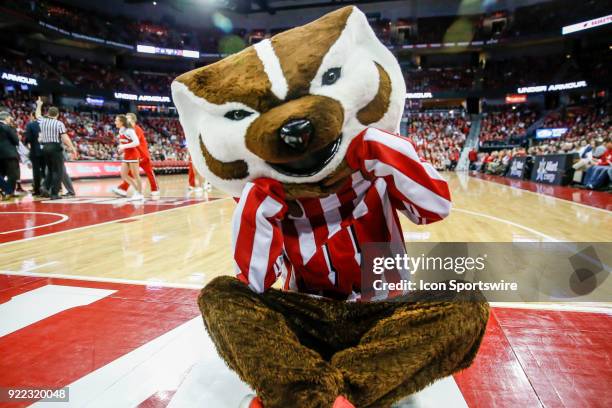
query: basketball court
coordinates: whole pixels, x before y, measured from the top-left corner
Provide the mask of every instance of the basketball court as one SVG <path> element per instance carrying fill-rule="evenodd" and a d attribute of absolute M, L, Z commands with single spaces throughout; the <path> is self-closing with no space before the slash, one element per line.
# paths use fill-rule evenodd
<path fill-rule="evenodd" d="M 129 406 L 150 407 L 236 407 L 250 389 L 221 361 L 204 329 L 196 301 L 200 289 L 215 276 L 233 273 L 230 220 L 236 201 L 216 190 L 197 196 L 187 194 L 185 175 L 161 177 L 161 199 L 135 203 L 108 194 L 116 179 L 76 182 L 77 197 L 51 201 L 25 199 L 0 205 L 0 350 L 11 350 L 0 361 L 5 386 L 34 387 L 70 387 L 70 406 L 107 407 Z M 612 312 L 606 304 L 494 304 L 483 345 L 472 367 L 436 383 L 397 405 L 404 407 L 606 407 L 612 404 L 609 338 Z M 455 206 L 445 222 L 421 227 L 402 219 L 405 242 L 558 242 L 606 242 L 612 240 L 612 199 L 609 194 L 561 187 L 551 187 L 490 176 L 446 173 Z M 62 407 L 68 403 L 38 403 L 33 406 Z M 28 406 L 29 402 L 2 405 L 7 407 Z"/>

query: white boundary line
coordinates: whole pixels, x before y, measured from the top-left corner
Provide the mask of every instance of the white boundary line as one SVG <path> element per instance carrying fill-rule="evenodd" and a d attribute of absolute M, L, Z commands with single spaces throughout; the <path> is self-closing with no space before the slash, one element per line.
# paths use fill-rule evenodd
<path fill-rule="evenodd" d="M 489 180 L 481 179 L 471 175 L 467 175 L 471 178 L 479 181 L 484 182 L 495 184 L 499 186 L 502 186 L 517 190 L 519 191 L 537 195 L 541 197 L 549 197 L 567 204 L 579 206 L 585 208 L 602 212 L 608 215 L 612 215 L 612 211 L 576 202 L 560 198 L 555 196 L 542 193 L 535 192 L 525 189 L 519 188 Z"/>
<path fill-rule="evenodd" d="M 146 286 L 150 288 L 175 288 L 201 290 L 205 285 L 170 283 L 162 282 L 153 280 L 149 281 L 143 280 L 135 280 L 74 275 L 25 271 L 18 272 L 12 271 L 0 270 L 0 274 L 4 274 L 14 276 L 21 276 L 88 281 L 93 282 L 112 283 L 138 285 Z M 599 313 L 612 315 L 612 303 L 609 307 L 603 306 L 595 306 L 594 303 L 583 304 L 571 303 L 535 303 L 513 302 L 490 302 L 491 307 L 537 310 L 565 311 Z"/>
<path fill-rule="evenodd" d="M 485 214 L 480 212 L 472 211 L 454 207 L 451 209 L 451 213 L 455 211 L 461 212 L 472 215 L 491 219 L 500 222 L 508 224 L 527 231 L 533 234 L 538 235 L 551 242 L 563 242 L 563 241 L 552 237 L 536 230 L 514 222 L 501 218 L 491 215 Z"/>
<path fill-rule="evenodd" d="M 69 232 L 100 226 L 129 219 L 134 219 L 152 215 L 154 215 L 171 211 L 183 209 L 199 205 L 203 205 L 221 202 L 232 199 L 231 197 L 225 197 L 210 201 L 206 201 L 188 205 L 165 209 L 149 213 L 132 216 L 131 217 L 119 218 L 105 222 L 88 225 L 42 235 L 22 239 L 3 243 L 0 243 L 0 247 L 32 240 L 56 235 Z"/>
<path fill-rule="evenodd" d="M 605 306 L 595 306 L 593 302 L 584 305 L 576 303 L 532 303 L 510 302 L 489 302 L 492 307 L 536 310 L 565 311 L 599 313 L 612 315 L 612 304 Z"/>
<path fill-rule="evenodd" d="M 26 211 L 0 211 L 0 215 L 11 214 L 37 214 L 52 215 L 60 217 L 60 220 L 56 221 L 46 224 L 29 227 L 8 231 L 0 231 L 0 235 L 13 233 L 15 232 L 28 231 L 33 230 L 39 228 L 46 227 L 62 223 L 69 219 L 69 216 L 61 213 L 48 212 Z"/>
<path fill-rule="evenodd" d="M 198 290 L 202 289 L 204 285 L 163 282 L 158 280 L 135 280 L 115 278 L 96 277 L 92 276 L 74 275 L 67 274 L 47 273 L 24 271 L 18 271 L 0 270 L 0 274 L 4 274 L 14 276 L 22 276 L 48 278 L 59 279 L 67 279 L 87 281 L 108 283 L 129 284 L 146 286 L 150 288 L 171 288 L 194 289 Z"/>

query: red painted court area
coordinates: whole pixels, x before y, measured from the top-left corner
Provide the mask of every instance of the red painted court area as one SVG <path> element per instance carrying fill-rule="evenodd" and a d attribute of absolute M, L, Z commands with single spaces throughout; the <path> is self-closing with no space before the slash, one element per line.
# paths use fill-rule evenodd
<path fill-rule="evenodd" d="M 470 176 L 483 180 L 490 181 L 512 187 L 554 197 L 573 202 L 611 211 L 612 211 L 612 194 L 606 192 L 581 189 L 565 186 L 558 186 L 532 182 L 533 181 L 514 179 L 500 176 L 490 175 L 474 172 L 470 172 Z"/>
<path fill-rule="evenodd" d="M 136 349 L 144 349 L 176 331 L 177 327 L 195 319 L 199 322 L 199 312 L 196 304 L 197 290 L 58 279 L 50 279 L 0 275 L 0 348 L 3 352 L 0 362 L 0 386 L 43 387 L 62 387 L 71 384 L 71 392 L 76 398 L 86 390 L 92 394 L 88 398 L 98 406 L 105 403 L 87 385 L 88 378 L 103 381 L 100 369 L 106 365 L 117 375 L 120 366 L 134 364 Z M 473 366 L 453 376 L 465 401 L 469 407 L 608 407 L 612 405 L 612 354 L 608 346 L 612 315 L 593 313 L 503 308 L 493 308 L 482 346 Z M 163 407 L 169 404 L 178 387 L 156 384 L 137 403 L 149 407 Z M 164 365 L 152 356 L 138 364 L 146 366 L 152 377 L 164 374 Z M 78 306 L 60 305 L 70 300 L 70 296 L 87 297 L 98 299 Z M 32 311 L 18 316 L 14 312 L 29 305 Z M 35 304 L 56 310 L 50 315 Z M 202 335 L 204 327 L 196 327 L 195 334 Z M 26 402 L 6 406 L 27 406 Z M 181 359 L 180 354 L 172 353 L 173 358 Z M 196 341 L 192 347 L 200 347 Z"/>
<path fill-rule="evenodd" d="M 49 279 L 0 275 L 0 309 L 6 313 L 0 320 L 0 348 L 2 355 L 0 362 L 0 387 L 63 387 L 113 361 L 199 315 L 196 301 L 198 290 L 58 279 Z M 88 292 L 72 292 L 70 288 L 106 291 L 99 300 L 76 307 L 60 307 L 58 312 L 44 318 L 45 310 L 37 310 L 34 304 L 38 301 L 52 308 L 69 296 L 86 297 Z M 29 303 L 33 310 L 28 313 L 41 314 L 30 318 L 32 323 L 8 333 L 11 323 L 5 319 L 27 321 L 28 317 L 14 315 L 16 308 L 11 306 L 18 302 L 24 306 Z M 19 296 L 28 294 L 34 296 L 23 301 Z M 17 403 L 4 405 L 8 407 L 30 405 Z M 42 291 L 55 288 L 55 292 Z"/>
<path fill-rule="evenodd" d="M 29 199 L 20 202 L 4 204 L 0 209 L 0 243 L 13 241 L 102 223 L 120 220 L 142 215 L 195 204 L 216 198 L 204 199 L 175 197 L 147 200 L 143 202 L 130 202 L 123 198 L 88 196 L 49 201 L 36 201 Z"/>
<path fill-rule="evenodd" d="M 454 376 L 470 407 L 612 407 L 612 353 L 609 347 L 609 338 L 612 325 L 612 318 L 609 314 L 503 308 L 493 308 L 485 337 L 477 358 L 472 367 Z"/>

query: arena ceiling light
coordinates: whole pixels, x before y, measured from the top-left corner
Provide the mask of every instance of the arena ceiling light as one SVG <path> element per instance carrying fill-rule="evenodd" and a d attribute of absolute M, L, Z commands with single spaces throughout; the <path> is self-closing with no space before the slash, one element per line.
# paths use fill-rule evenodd
<path fill-rule="evenodd" d="M 594 19 L 566 26 L 562 28 L 562 34 L 564 35 L 593 28 L 612 23 L 612 14 L 604 17 L 601 17 Z"/>
<path fill-rule="evenodd" d="M 415 92 L 411 93 L 407 93 L 406 95 L 406 99 L 428 99 L 433 98 L 433 94 L 430 92 Z"/>
<path fill-rule="evenodd" d="M 179 56 L 189 58 L 197 58 L 201 57 L 199 51 L 191 50 L 184 50 L 176 49 L 164 48 L 141 44 L 137 44 L 137 52 L 149 54 L 165 55 L 174 56 Z"/>

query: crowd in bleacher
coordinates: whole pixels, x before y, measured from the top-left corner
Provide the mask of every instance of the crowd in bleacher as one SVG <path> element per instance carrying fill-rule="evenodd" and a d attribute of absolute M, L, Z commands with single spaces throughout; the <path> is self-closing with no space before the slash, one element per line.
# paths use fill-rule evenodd
<path fill-rule="evenodd" d="M 608 188 L 612 175 L 612 117 L 607 107 L 581 106 L 562 110 L 549 112 L 541 121 L 539 128 L 567 128 L 567 132 L 561 137 L 541 140 L 533 139 L 529 148 L 517 147 L 478 153 L 470 153 L 470 168 L 489 174 L 498 175 L 506 175 L 510 168 L 511 158 L 519 156 L 527 156 L 531 157 L 540 155 L 573 154 L 574 183 L 593 189 L 604 189 Z M 492 134 L 499 136 L 501 140 L 509 140 L 511 133 L 507 130 L 501 130 L 497 132 L 485 132 L 484 119 L 481 134 L 481 141 Z"/>
<path fill-rule="evenodd" d="M 120 71 L 113 66 L 80 59 L 76 59 L 65 56 L 61 58 L 53 57 L 47 55 L 46 59 L 49 64 L 56 67 L 66 79 L 76 86 L 88 89 L 94 89 L 108 88 L 120 91 L 134 91 L 134 88 Z"/>
<path fill-rule="evenodd" d="M 34 17 L 56 28 L 83 35 L 115 42 L 132 45 L 136 42 L 171 48 L 192 48 L 196 46 L 193 42 L 194 36 L 191 30 L 182 29 L 178 27 L 160 23 L 155 23 L 145 20 L 139 21 L 116 15 L 86 12 L 77 7 L 68 6 L 64 4 L 51 1 L 42 1 L 30 2 L 15 0 L 7 0 L 4 5 L 27 14 L 30 18 Z"/>
<path fill-rule="evenodd" d="M 508 37 L 533 36 L 545 33 L 558 33 L 559 27 L 603 16 L 608 15 L 610 10 L 609 2 L 594 0 L 581 0 L 579 10 L 576 6 L 579 4 L 574 0 L 558 0 L 538 3 L 527 6 L 520 7 L 515 10 L 513 22 L 508 28 L 506 35 Z"/>
<path fill-rule="evenodd" d="M 552 2 L 548 2 L 520 7 L 515 10 L 500 10 L 494 13 L 488 13 L 423 17 L 400 17 L 395 22 L 381 16 L 370 21 L 373 29 L 382 42 L 388 45 L 462 43 L 467 42 L 557 33 L 559 28 L 565 24 L 606 15 L 609 11 L 604 1 L 588 0 L 578 9 L 572 0 L 559 0 Z M 5 0 L 4 6 L 14 9 L 61 29 L 85 35 L 131 45 L 138 42 L 162 47 L 184 49 L 194 49 L 206 52 L 219 52 L 218 46 L 224 35 L 231 34 L 241 37 L 246 43 L 250 43 L 251 34 L 260 30 L 264 36 L 278 32 L 280 27 L 248 30 L 234 26 L 226 27 L 181 27 L 175 24 L 130 19 L 126 17 L 98 12 L 94 13 L 85 11 L 77 7 L 51 1 L 31 1 Z M 495 13 L 494 21 L 503 21 L 502 25 L 484 22 Z M 411 27 L 407 31 L 402 27 Z"/>
<path fill-rule="evenodd" d="M 94 112 L 80 112 L 61 109 L 60 118 L 65 125 L 68 135 L 76 146 L 81 160 L 115 160 L 119 158 L 119 153 L 117 149 L 117 130 L 113 124 L 115 115 L 106 113 Z M 188 159 L 183 132 L 177 117 L 156 117 L 142 116 L 139 123 L 144 130 L 148 142 L 152 160 L 156 161 L 175 160 L 183 161 Z M 28 122 L 33 119 L 29 116 L 34 110 L 32 98 L 25 94 L 8 95 L 0 96 L 0 109 L 8 109 L 15 119 L 15 125 L 18 135 L 22 137 Z"/>
<path fill-rule="evenodd" d="M 482 145 L 504 145 L 520 139 L 525 136 L 527 129 L 536 119 L 536 113 L 528 109 L 514 109 L 509 108 L 499 111 L 492 111 L 484 113 L 481 125 L 480 141 Z"/>
<path fill-rule="evenodd" d="M 408 133 L 415 144 L 419 155 L 440 170 L 452 170 L 456 165 L 467 134 L 470 128 L 470 122 L 460 113 L 412 113 L 408 115 Z M 60 118 L 66 125 L 68 135 L 78 148 L 80 160 L 114 160 L 118 158 L 118 152 L 116 148 L 116 130 L 113 124 L 115 115 L 99 112 L 81 112 L 73 110 L 61 110 Z M 183 131 L 177 117 L 142 116 L 139 122 L 145 131 L 151 154 L 153 160 L 187 160 L 187 154 Z M 22 135 L 27 124 L 31 119 L 30 114 L 33 110 L 33 100 L 26 94 L 17 93 L 12 95 L 5 95 L 0 98 L 0 107 L 10 110 L 15 118 L 15 123 L 18 134 Z"/>
<path fill-rule="evenodd" d="M 471 62 L 462 61 L 463 66 L 439 68 L 424 61 L 422 66 L 403 66 L 408 92 L 442 92 L 446 91 L 513 88 L 553 82 L 565 82 L 580 79 L 599 84 L 610 77 L 611 56 L 606 47 L 598 52 L 557 52 L 551 55 L 527 55 L 516 58 L 502 59 L 498 56 Z M 87 12 L 76 7 L 51 1 L 29 2 L 7 0 L 2 6 L 13 8 L 60 28 L 131 45 L 138 43 L 215 53 L 223 51 L 218 46 L 226 36 L 235 36 L 242 45 L 246 46 L 278 31 L 277 29 L 247 29 L 235 27 L 225 31 L 213 26 L 185 28 L 167 23 L 134 20 L 126 17 Z M 170 95 L 169 86 L 176 72 L 142 72 L 129 69 L 120 62 L 115 65 L 60 56 L 38 55 L 36 50 L 29 50 L 27 54 L 5 50 L 0 53 L 0 66 L 13 72 L 45 79 L 59 80 L 58 72 L 74 85 L 88 89 L 92 88 L 160 95 Z M 467 16 L 440 16 L 411 19 L 403 18 L 393 21 L 381 17 L 370 22 L 377 35 L 385 44 L 398 44 L 394 37 L 400 34 L 393 28 L 404 24 L 412 29 L 401 31 L 402 43 L 411 44 L 424 42 L 443 43 L 486 39 L 484 24 L 487 13 Z M 500 13 L 507 19 L 508 28 L 503 32 L 510 36 L 547 28 L 533 22 L 528 11 L 545 8 L 547 17 L 562 21 L 577 17 L 576 13 L 596 14 L 601 5 L 589 0 L 590 11 L 585 6 L 572 13 L 552 5 L 537 5 L 518 8 L 514 17 L 508 10 Z M 569 4 L 569 0 L 561 0 L 553 3 Z"/>
<path fill-rule="evenodd" d="M 471 125 L 469 121 L 460 114 L 438 113 L 408 113 L 407 118 L 408 121 L 406 133 L 414 143 L 418 154 L 424 160 L 429 161 L 437 170 L 453 170 L 456 166 L 460 156 L 461 151 Z"/>
<path fill-rule="evenodd" d="M 138 86 L 142 93 L 150 95 L 170 95 L 170 86 L 174 78 L 178 76 L 178 73 L 161 73 L 137 71 L 132 71 L 131 76 Z"/>
<path fill-rule="evenodd" d="M 483 77 L 484 81 L 483 86 L 489 89 L 507 88 L 509 85 L 513 87 L 529 86 L 533 85 L 550 83 L 551 81 L 567 58 L 565 54 L 553 54 L 551 55 L 525 56 L 520 58 L 504 59 L 489 59 L 484 66 Z"/>
<path fill-rule="evenodd" d="M 34 77 L 41 79 L 58 80 L 59 78 L 55 73 L 43 65 L 34 61 L 32 57 L 30 57 L 23 53 L 2 48 L 0 48 L 0 67 L 3 71 L 26 76 Z"/>
<path fill-rule="evenodd" d="M 424 91 L 435 92 L 447 90 L 468 89 L 472 89 L 474 85 L 474 70 L 469 68 L 431 68 L 427 69 L 422 69 L 404 70 L 403 72 L 408 92 L 419 92 Z"/>

